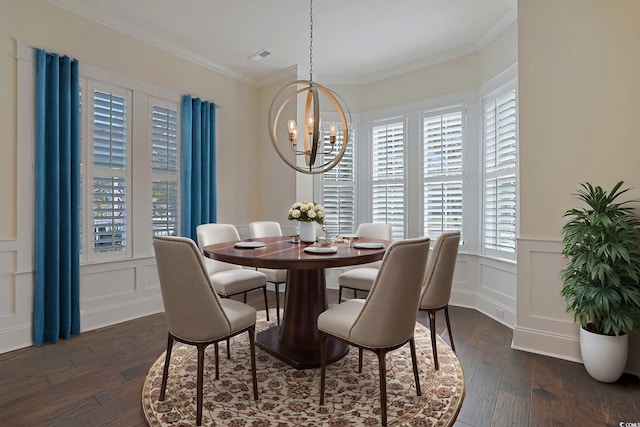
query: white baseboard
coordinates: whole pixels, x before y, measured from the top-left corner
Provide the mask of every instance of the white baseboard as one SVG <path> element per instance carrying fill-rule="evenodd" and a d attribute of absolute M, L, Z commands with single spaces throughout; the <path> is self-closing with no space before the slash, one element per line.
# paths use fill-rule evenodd
<path fill-rule="evenodd" d="M 515 327 L 511 348 L 560 359 L 580 363 L 582 363 L 580 352 L 580 346 L 578 337 L 556 334 L 544 331 L 535 330 L 519 327 Z M 640 377 L 640 352 L 630 349 L 627 360 L 627 364 L 624 372 Z"/>
<path fill-rule="evenodd" d="M 543 355 L 581 363 L 582 362 L 579 351 L 579 342 L 576 337 L 537 330 L 516 326 L 513 333 L 512 348 Z"/>
<path fill-rule="evenodd" d="M 114 305 L 101 307 L 98 309 L 90 310 L 81 312 L 81 332 L 92 330 L 131 320 L 164 311 L 164 307 L 162 301 L 161 296 L 154 296 L 146 299 L 137 299 L 133 301 Z"/>
<path fill-rule="evenodd" d="M 11 328 L 1 330 L 0 333 L 0 354 L 16 350 L 34 345 L 32 325 L 31 323 L 20 325 L 18 325 Z"/>

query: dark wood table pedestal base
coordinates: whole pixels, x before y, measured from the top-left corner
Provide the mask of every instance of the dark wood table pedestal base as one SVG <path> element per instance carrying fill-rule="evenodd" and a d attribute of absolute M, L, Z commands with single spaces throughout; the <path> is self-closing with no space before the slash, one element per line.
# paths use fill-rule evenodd
<path fill-rule="evenodd" d="M 328 308 L 326 294 L 324 269 L 315 269 L 311 270 L 289 270 L 287 279 L 284 316 L 280 325 L 272 327 L 257 334 L 256 341 L 257 346 L 297 369 L 308 369 L 320 366 L 320 336 L 317 326 L 317 316 Z M 327 357 L 327 363 L 332 363 L 344 357 L 349 352 L 349 346 L 341 341 L 329 339 Z"/>
<path fill-rule="evenodd" d="M 256 345 L 265 351 L 296 369 L 300 370 L 320 367 L 320 347 L 313 349 L 300 349 L 287 347 L 280 342 L 279 335 L 281 331 L 281 326 L 275 326 L 257 334 L 256 339 Z M 349 346 L 339 341 L 330 338 L 328 343 L 327 364 L 335 362 L 343 358 L 349 352 Z"/>

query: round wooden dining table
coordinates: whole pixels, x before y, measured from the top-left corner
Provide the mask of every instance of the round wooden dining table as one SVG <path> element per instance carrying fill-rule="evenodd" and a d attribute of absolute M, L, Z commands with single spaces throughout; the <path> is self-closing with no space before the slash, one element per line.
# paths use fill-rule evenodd
<path fill-rule="evenodd" d="M 373 239 L 359 239 L 352 243 L 347 241 L 331 244 L 338 249 L 335 253 L 307 253 L 304 248 L 318 244 L 293 243 L 290 236 L 247 239 L 240 242 L 228 242 L 204 246 L 203 251 L 206 257 L 221 261 L 246 266 L 261 268 L 287 269 L 287 277 L 283 317 L 281 324 L 273 326 L 257 334 L 256 344 L 262 349 L 297 369 L 306 369 L 320 366 L 320 339 L 317 323 L 317 316 L 328 308 L 326 291 L 325 268 L 340 267 L 374 262 L 382 259 L 389 241 Z M 332 363 L 344 357 L 349 350 L 348 344 L 329 338 L 327 362 Z M 250 247 L 242 248 L 236 247 L 236 243 Z M 363 244 L 370 247 L 362 249 L 356 248 Z M 375 244 L 383 244 L 377 249 Z"/>

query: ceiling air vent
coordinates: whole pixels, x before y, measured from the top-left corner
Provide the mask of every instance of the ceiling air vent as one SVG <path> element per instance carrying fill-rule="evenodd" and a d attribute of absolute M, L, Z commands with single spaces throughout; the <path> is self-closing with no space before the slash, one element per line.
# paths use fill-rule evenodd
<path fill-rule="evenodd" d="M 261 49 L 261 50 L 250 56 L 248 59 L 250 59 L 255 62 L 256 62 L 260 61 L 266 57 L 271 54 L 270 52 L 265 49 Z"/>

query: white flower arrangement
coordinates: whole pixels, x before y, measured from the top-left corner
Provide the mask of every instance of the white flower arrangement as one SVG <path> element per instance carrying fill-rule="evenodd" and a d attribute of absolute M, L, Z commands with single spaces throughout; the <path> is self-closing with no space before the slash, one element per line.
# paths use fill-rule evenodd
<path fill-rule="evenodd" d="M 325 212 L 324 208 L 322 205 L 311 202 L 303 201 L 303 202 L 295 202 L 289 210 L 288 217 L 289 220 L 295 220 L 305 222 L 312 222 L 314 221 L 320 224 L 324 224 Z"/>

